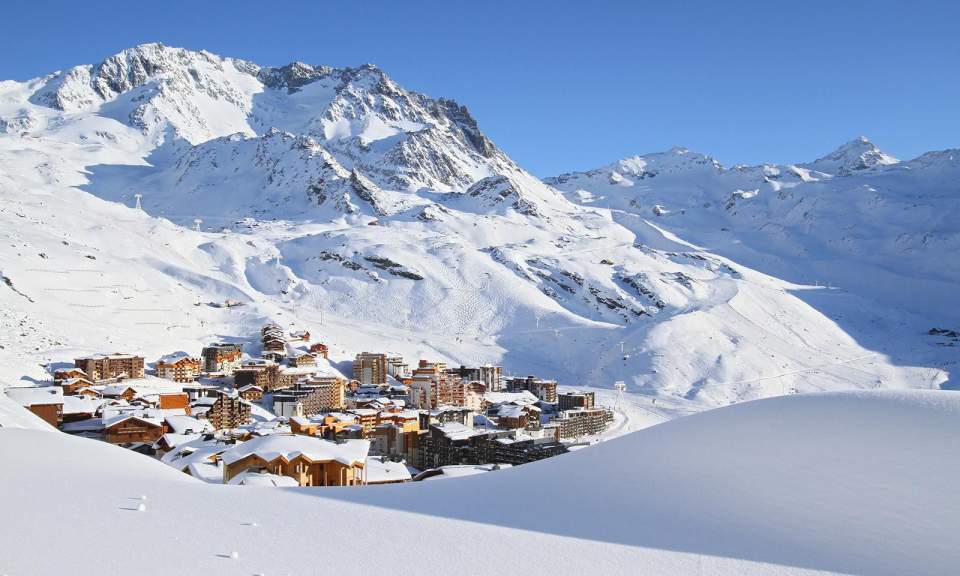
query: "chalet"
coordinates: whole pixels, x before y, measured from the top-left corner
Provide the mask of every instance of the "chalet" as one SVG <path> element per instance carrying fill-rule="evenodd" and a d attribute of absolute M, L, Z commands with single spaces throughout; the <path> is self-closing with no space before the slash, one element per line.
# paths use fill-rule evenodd
<path fill-rule="evenodd" d="M 253 402 L 261 400 L 263 396 L 263 388 L 252 384 L 249 384 L 238 389 L 238 393 L 241 398 L 249 402 Z"/>
<path fill-rule="evenodd" d="M 101 391 L 102 398 L 121 398 L 129 403 L 137 396 L 138 392 L 134 387 L 128 385 L 118 384 L 104 387 Z"/>
<path fill-rule="evenodd" d="M 317 356 L 321 356 L 325 359 L 328 359 L 329 350 L 327 345 L 323 343 L 315 343 L 310 345 L 308 349 L 309 352 L 314 354 Z"/>
<path fill-rule="evenodd" d="M 263 342 L 263 346 L 264 350 L 268 351 L 279 352 L 285 352 L 287 345 L 286 341 L 282 338 L 274 337 L 270 337 L 264 338 Z"/>
<path fill-rule="evenodd" d="M 159 359 L 155 364 L 156 373 L 158 377 L 163 378 L 177 382 L 189 382 L 194 381 L 201 371 L 202 365 L 200 358 L 193 358 L 183 351 L 178 353 L 167 355 Z"/>
<path fill-rule="evenodd" d="M 285 351 L 271 351 L 265 350 L 261 352 L 261 358 L 270 361 L 278 363 L 283 360 L 286 356 Z"/>
<path fill-rule="evenodd" d="M 63 422 L 64 397 L 62 388 L 57 386 L 41 387 L 6 388 L 6 393 L 11 399 L 29 410 L 52 426 L 57 427 Z"/>
<path fill-rule="evenodd" d="M 316 356 L 312 353 L 306 352 L 308 353 L 300 353 L 289 356 L 289 364 L 296 367 L 305 366 L 316 366 Z"/>
<path fill-rule="evenodd" d="M 143 378 L 145 374 L 144 369 L 144 357 L 126 354 L 115 353 L 113 354 L 104 354 L 85 357 L 75 359 L 75 367 L 84 371 L 88 379 L 95 382 L 121 377 L 134 378 Z"/>
<path fill-rule="evenodd" d="M 70 396 L 78 393 L 79 390 L 93 386 L 93 383 L 83 377 L 73 377 L 54 381 L 59 386 L 63 389 L 64 395 Z"/>
<path fill-rule="evenodd" d="M 299 331 L 295 331 L 290 333 L 290 339 L 294 341 L 309 341 L 311 336 L 309 331 L 303 330 Z"/>
<path fill-rule="evenodd" d="M 167 431 L 166 424 L 162 419 L 137 413 L 119 414 L 109 419 L 104 420 L 104 440 L 113 444 L 132 444 L 136 443 L 155 444 Z"/>
<path fill-rule="evenodd" d="M 64 424 L 92 419 L 101 408 L 103 401 L 96 397 L 81 395 L 63 397 L 62 420 Z"/>
<path fill-rule="evenodd" d="M 369 442 L 362 440 L 349 440 L 340 444 L 308 436 L 288 434 L 273 434 L 255 438 L 234 446 L 222 453 L 223 469 L 223 482 L 228 483 L 236 476 L 249 472 L 274 474 L 295 479 L 300 486 L 336 486 L 359 485 L 364 483 L 363 472 L 369 449 Z"/>
<path fill-rule="evenodd" d="M 53 377 L 56 382 L 69 379 L 80 378 L 89 380 L 87 373 L 83 370 L 74 366 L 73 368 L 59 369 L 55 370 Z"/>

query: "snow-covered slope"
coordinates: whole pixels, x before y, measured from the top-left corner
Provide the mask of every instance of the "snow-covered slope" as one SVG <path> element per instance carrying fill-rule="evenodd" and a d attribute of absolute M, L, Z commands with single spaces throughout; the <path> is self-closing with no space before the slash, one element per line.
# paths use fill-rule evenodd
<path fill-rule="evenodd" d="M 485 137 L 464 106 L 405 90 L 374 66 L 338 69 L 297 63 L 277 68 L 150 43 L 97 63 L 27 82 L 0 82 L 0 266 L 3 333 L 20 335 L 0 350 L 14 369 L 5 373 L 6 382 L 44 377 L 39 364 L 69 360 L 74 353 L 119 349 L 156 356 L 222 337 L 250 338 L 268 317 L 306 329 L 333 343 L 334 363 L 371 349 L 452 362 L 502 362 L 509 370 L 558 378 L 565 384 L 607 386 L 619 378 L 649 394 L 668 395 L 702 407 L 791 392 L 856 388 L 936 388 L 948 380 L 950 351 L 924 334 L 931 326 L 956 322 L 946 297 L 956 285 L 954 188 L 956 161 L 949 151 L 898 164 L 860 140 L 808 166 L 724 169 L 710 158 L 682 150 L 621 161 L 617 166 L 542 182 L 518 166 Z M 204 305 L 228 298 L 247 304 L 231 310 Z M 842 194 L 855 197 L 865 216 L 852 215 Z M 849 177 L 819 172 L 843 165 Z M 135 194 L 142 195 L 143 212 L 133 209 Z M 818 288 L 817 280 L 846 290 Z"/>
<path fill-rule="evenodd" d="M 930 327 L 958 324 L 960 317 L 953 302 L 960 288 L 960 259 L 951 256 L 960 249 L 960 151 L 931 152 L 913 160 L 899 162 L 862 137 L 809 164 L 725 168 L 710 157 L 678 147 L 667 152 L 629 158 L 595 170 L 547 178 L 546 182 L 564 191 L 574 202 L 612 208 L 614 220 L 642 236 L 651 226 L 715 254 L 764 273 L 795 283 L 795 293 L 866 347 L 886 355 L 899 365 L 948 366 L 954 364 L 950 341 L 928 337 Z M 656 247 L 663 234 L 651 234 L 644 240 Z"/>
<path fill-rule="evenodd" d="M 367 574 L 439 569 L 450 573 L 502 574 L 505 568 L 537 574 L 787 574 L 838 573 L 916 576 L 951 573 L 960 562 L 960 550 L 952 537 L 960 528 L 960 504 L 952 484 L 960 471 L 955 455 L 960 447 L 960 392 L 911 392 L 794 396 L 751 402 L 683 418 L 567 455 L 506 470 L 447 481 L 364 488 L 282 489 L 202 484 L 149 458 L 108 445 L 49 432 L 0 429 L 0 452 L 9 464 L 0 468 L 0 506 L 8 520 L 0 523 L 0 571 L 11 574 L 302 574 L 322 571 Z"/>

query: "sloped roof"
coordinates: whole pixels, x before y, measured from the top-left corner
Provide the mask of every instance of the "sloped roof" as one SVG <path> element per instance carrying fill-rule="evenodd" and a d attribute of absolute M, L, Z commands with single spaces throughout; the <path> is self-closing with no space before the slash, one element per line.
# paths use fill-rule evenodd
<path fill-rule="evenodd" d="M 57 386 L 47 386 L 45 387 L 22 387 L 6 388 L 6 394 L 13 400 L 23 406 L 28 407 L 32 405 L 57 404 L 63 404 L 64 397 L 62 388 Z"/>
<path fill-rule="evenodd" d="M 299 486 L 299 483 L 291 477 L 268 473 L 244 472 L 232 478 L 228 483 L 232 485 L 260 486 L 277 487 L 294 487 Z"/>
<path fill-rule="evenodd" d="M 269 462 L 281 457 L 288 461 L 302 455 L 315 462 L 336 461 L 348 466 L 365 462 L 371 444 L 366 440 L 349 440 L 343 443 L 336 443 L 308 436 L 287 434 L 272 434 L 272 435 L 257 437 L 235 446 L 225 452 L 222 457 L 225 464 L 231 464 L 253 454 Z"/>

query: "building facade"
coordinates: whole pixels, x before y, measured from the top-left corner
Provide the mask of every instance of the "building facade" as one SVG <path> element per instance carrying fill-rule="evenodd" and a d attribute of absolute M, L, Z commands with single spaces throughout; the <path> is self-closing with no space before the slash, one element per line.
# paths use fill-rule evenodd
<path fill-rule="evenodd" d="M 202 365 L 200 358 L 193 358 L 186 355 L 172 355 L 166 356 L 158 360 L 155 365 L 156 372 L 158 377 L 163 378 L 177 382 L 192 382 L 201 373 Z"/>
<path fill-rule="evenodd" d="M 212 405 L 205 415 L 206 418 L 216 430 L 234 428 L 247 423 L 251 421 L 251 405 L 237 396 L 222 394 Z"/>
<path fill-rule="evenodd" d="M 487 364 L 479 367 L 467 367 L 461 366 L 455 371 L 460 378 L 467 381 L 475 381 L 483 383 L 488 391 L 494 392 L 501 391 L 503 387 L 502 367 Z"/>
<path fill-rule="evenodd" d="M 96 382 L 121 377 L 136 379 L 145 377 L 144 365 L 144 357 L 117 353 L 114 354 L 89 356 L 75 359 L 75 366 L 86 373 L 89 380 Z"/>
<path fill-rule="evenodd" d="M 601 407 L 584 408 L 562 411 L 558 420 L 556 420 L 559 438 L 565 439 L 576 438 L 598 434 L 604 431 L 613 420 L 613 414 L 611 410 Z"/>
<path fill-rule="evenodd" d="M 586 392 L 572 391 L 574 392 L 563 393 L 558 395 L 558 409 L 561 411 L 584 408 L 593 408 L 595 405 L 595 392 Z"/>
<path fill-rule="evenodd" d="M 361 385 L 368 384 L 386 384 L 387 380 L 387 358 L 385 354 L 379 353 L 374 353 L 362 352 L 357 354 L 353 363 L 353 379 L 358 381 Z"/>
<path fill-rule="evenodd" d="M 203 348 L 201 355 L 203 362 L 203 369 L 207 372 L 221 372 L 229 374 L 241 366 L 242 358 L 242 345 L 238 343 L 216 343 Z"/>

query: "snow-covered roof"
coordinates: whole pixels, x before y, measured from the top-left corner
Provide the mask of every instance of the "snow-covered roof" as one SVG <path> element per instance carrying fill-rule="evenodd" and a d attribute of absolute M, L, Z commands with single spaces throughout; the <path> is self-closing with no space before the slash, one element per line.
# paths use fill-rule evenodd
<path fill-rule="evenodd" d="M 410 472 L 404 463 L 397 462 L 385 461 L 381 458 L 367 458 L 364 474 L 365 481 L 369 484 L 386 483 L 393 482 L 408 481 L 412 479 Z"/>
<path fill-rule="evenodd" d="M 207 483 L 220 484 L 223 482 L 223 473 L 222 469 L 217 463 L 206 460 L 198 460 L 185 465 L 185 470 L 193 477 Z"/>
<path fill-rule="evenodd" d="M 103 418 L 90 418 L 73 422 L 66 422 L 61 425 L 61 429 L 65 432 L 69 433 L 90 432 L 101 432 L 104 428 Z"/>
<path fill-rule="evenodd" d="M 6 389 L 6 393 L 9 397 L 22 406 L 28 407 L 32 405 L 57 404 L 63 404 L 64 400 L 63 389 L 58 386 L 46 386 L 44 387 L 15 387 Z"/>
<path fill-rule="evenodd" d="M 232 478 L 229 482 L 230 485 L 259 486 L 276 487 L 294 487 L 299 486 L 298 482 L 293 478 L 286 476 L 268 473 L 244 472 Z"/>
<path fill-rule="evenodd" d="M 96 397 L 84 396 L 63 396 L 63 415 L 82 414 L 93 414 L 103 404 L 103 400 Z"/>
<path fill-rule="evenodd" d="M 449 423 L 437 424 L 433 426 L 441 431 L 446 436 L 452 440 L 464 440 L 482 433 L 458 422 L 447 422 Z"/>
<path fill-rule="evenodd" d="M 281 367 L 280 372 L 285 375 L 289 375 L 293 376 L 300 375 L 306 376 L 316 374 L 319 370 L 314 366 L 299 366 L 295 367 L 289 366 Z"/>
<path fill-rule="evenodd" d="M 487 392 L 483 395 L 484 399 L 492 404 L 500 404 L 509 403 L 523 405 L 539 403 L 539 398 L 527 390 L 519 392 Z"/>
<path fill-rule="evenodd" d="M 167 433 L 160 438 L 162 442 L 172 449 L 176 448 L 186 443 L 202 438 L 202 434 L 191 433 L 187 434 Z"/>
<path fill-rule="evenodd" d="M 212 425 L 207 421 L 202 421 L 190 416 L 182 415 L 166 415 L 165 420 L 167 424 L 173 432 L 177 434 L 200 433 L 213 431 Z"/>
<path fill-rule="evenodd" d="M 104 428 L 110 428 L 123 422 L 131 419 L 135 419 L 153 426 L 163 426 L 163 420 L 155 415 L 151 415 L 141 412 L 128 412 L 130 413 L 120 414 L 104 419 Z"/>
<path fill-rule="evenodd" d="M 524 416 L 526 413 L 523 406 L 512 404 L 504 404 L 499 407 L 497 414 L 499 417 L 508 418 L 518 418 Z"/>
<path fill-rule="evenodd" d="M 475 475 L 511 467 L 511 464 L 486 464 L 482 465 L 451 465 L 424 471 L 422 480 L 430 480 L 434 479 L 462 477 Z"/>
<path fill-rule="evenodd" d="M 194 359 L 191 355 L 183 351 L 177 352 L 165 355 L 158 359 L 157 363 L 173 364 L 181 360 L 188 359 Z"/>
<path fill-rule="evenodd" d="M 348 440 L 342 443 L 335 443 L 310 436 L 286 434 L 270 434 L 272 435 L 257 437 L 225 451 L 222 457 L 225 464 L 231 464 L 253 454 L 269 462 L 281 457 L 288 461 L 302 455 L 313 461 L 337 461 L 348 466 L 363 463 L 367 456 L 371 443 L 366 440 Z"/>
<path fill-rule="evenodd" d="M 77 360 L 104 360 L 102 359 L 119 360 L 137 358 L 138 356 L 132 354 L 116 353 L 112 353 L 108 354 L 96 354 L 83 357 L 77 358 Z"/>
<path fill-rule="evenodd" d="M 106 396 L 118 396 L 124 394 L 128 389 L 132 390 L 135 395 L 142 392 L 133 386 L 126 384 L 113 384 L 105 386 L 102 390 L 102 394 Z"/>

